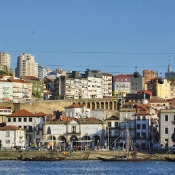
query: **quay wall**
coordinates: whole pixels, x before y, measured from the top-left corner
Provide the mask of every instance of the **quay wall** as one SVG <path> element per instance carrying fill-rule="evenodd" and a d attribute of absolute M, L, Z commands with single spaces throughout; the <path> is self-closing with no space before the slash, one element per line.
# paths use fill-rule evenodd
<path fill-rule="evenodd" d="M 121 151 L 75 151 L 71 153 L 67 152 L 62 153 L 56 152 L 51 152 L 53 153 L 46 151 L 22 151 L 21 153 L 17 151 L 0 151 L 0 160 L 16 160 L 22 153 L 22 157 L 27 157 L 44 156 L 44 155 L 46 156 L 50 155 L 54 157 L 60 156 L 67 155 L 66 160 L 98 160 L 97 156 L 102 157 L 113 157 L 117 155 L 121 155 L 124 153 Z M 165 154 L 160 153 L 156 153 L 152 155 L 151 156 L 151 160 L 160 161 L 164 161 L 165 159 L 163 158 L 167 155 Z M 139 152 L 138 151 L 138 156 L 142 157 L 147 156 L 146 154 Z M 170 155 L 171 157 L 171 154 L 167 154 Z"/>

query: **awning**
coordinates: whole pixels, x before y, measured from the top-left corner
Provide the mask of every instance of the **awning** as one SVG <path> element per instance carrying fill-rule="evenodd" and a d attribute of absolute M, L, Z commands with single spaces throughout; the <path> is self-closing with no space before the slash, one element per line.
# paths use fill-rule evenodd
<path fill-rule="evenodd" d="M 76 141 L 72 141 L 75 142 L 93 142 L 95 140 L 74 140 Z"/>
<path fill-rule="evenodd" d="M 39 142 L 62 142 L 64 141 L 58 140 L 42 140 Z"/>

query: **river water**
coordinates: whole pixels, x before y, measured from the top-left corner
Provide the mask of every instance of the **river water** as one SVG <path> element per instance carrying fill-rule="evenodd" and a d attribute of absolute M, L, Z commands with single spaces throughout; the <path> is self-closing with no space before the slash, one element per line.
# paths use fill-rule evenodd
<path fill-rule="evenodd" d="M 175 162 L 158 161 L 136 162 L 104 162 L 99 160 L 75 161 L 70 160 L 66 160 L 55 162 L 27 162 L 15 160 L 16 161 L 8 161 L 2 160 L 4 161 L 0 161 L 0 175 L 150 175 L 175 175 Z"/>

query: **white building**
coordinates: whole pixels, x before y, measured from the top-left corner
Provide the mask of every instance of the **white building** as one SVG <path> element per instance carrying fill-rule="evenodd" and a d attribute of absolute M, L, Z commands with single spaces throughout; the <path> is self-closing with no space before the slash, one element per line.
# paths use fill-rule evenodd
<path fill-rule="evenodd" d="M 38 78 L 43 79 L 45 79 L 43 78 L 47 76 L 47 72 L 46 68 L 40 65 L 38 65 Z"/>
<path fill-rule="evenodd" d="M 15 71 L 15 75 L 20 78 L 20 77 L 25 76 L 33 76 L 38 77 L 38 64 L 36 61 L 35 63 L 34 56 L 30 54 L 26 54 L 24 53 L 19 56 L 18 57 L 17 66 Z"/>
<path fill-rule="evenodd" d="M 72 104 L 71 106 L 65 107 L 65 112 L 64 112 L 66 116 L 70 117 L 79 118 L 84 118 L 88 117 L 89 119 L 90 115 L 90 109 L 86 108 L 85 105 L 81 104 Z"/>
<path fill-rule="evenodd" d="M 24 147 L 25 145 L 25 130 L 17 127 L 15 126 L 9 126 L 11 125 L 8 126 L 0 127 L 0 149 L 5 148 L 9 149 L 15 147 L 15 146 L 20 147 Z"/>
<path fill-rule="evenodd" d="M 47 144 L 49 140 L 51 143 L 53 139 L 55 145 L 60 145 L 65 144 L 68 146 L 73 147 L 89 145 L 89 146 L 94 148 L 97 144 L 98 143 L 104 145 L 104 137 L 103 126 L 102 122 L 96 119 L 90 119 L 90 118 L 86 120 L 70 118 L 71 117 L 64 117 L 59 120 L 61 121 L 47 121 L 45 122 L 43 131 L 44 135 L 44 140 Z"/>
<path fill-rule="evenodd" d="M 12 109 L 5 106 L 0 106 L 0 123 L 5 124 L 6 122 L 6 116 L 12 114 Z"/>
<path fill-rule="evenodd" d="M 43 126 L 44 122 L 46 119 L 46 115 L 43 113 L 42 112 L 40 113 L 33 114 L 25 110 L 20 110 L 16 112 L 11 114 L 11 115 L 6 116 L 7 120 L 6 121 L 6 125 L 12 125 L 26 130 L 26 141 L 25 139 L 26 146 L 28 146 L 32 144 L 37 144 L 37 146 L 42 139 L 43 137 L 42 131 L 43 133 Z"/>
<path fill-rule="evenodd" d="M 6 67 L 3 71 L 8 71 L 8 73 L 11 69 L 11 59 L 10 55 L 4 52 L 0 52 L 0 64 Z"/>
<path fill-rule="evenodd" d="M 112 74 L 103 73 L 102 78 L 102 91 L 103 97 L 112 97 Z"/>

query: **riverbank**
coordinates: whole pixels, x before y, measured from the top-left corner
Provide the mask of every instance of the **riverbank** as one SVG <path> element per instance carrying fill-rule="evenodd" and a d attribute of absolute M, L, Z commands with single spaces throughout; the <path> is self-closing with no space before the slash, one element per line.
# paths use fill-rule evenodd
<path fill-rule="evenodd" d="M 47 151 L 24 151 L 20 152 L 16 151 L 0 151 L 0 160 L 17 160 L 17 157 L 21 157 L 19 156 L 22 155 L 22 157 L 26 157 L 43 156 L 52 156 L 54 157 L 67 155 L 66 158 L 66 160 L 98 160 L 97 156 L 98 157 L 113 157 L 117 155 L 122 155 L 126 154 L 126 152 L 120 151 L 76 151 L 69 153 L 71 152 L 63 152 L 63 153 Z M 141 157 L 150 156 L 150 160 L 159 161 L 165 161 L 164 157 L 166 156 L 166 153 L 162 152 L 158 152 L 151 154 L 147 154 L 147 152 L 140 152 L 142 151 L 138 152 L 137 156 Z M 171 157 L 171 154 L 167 154 L 170 155 Z M 173 154 L 172 155 L 173 157 Z"/>

